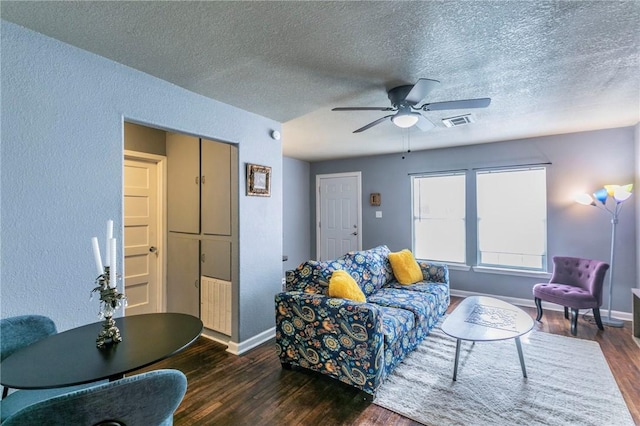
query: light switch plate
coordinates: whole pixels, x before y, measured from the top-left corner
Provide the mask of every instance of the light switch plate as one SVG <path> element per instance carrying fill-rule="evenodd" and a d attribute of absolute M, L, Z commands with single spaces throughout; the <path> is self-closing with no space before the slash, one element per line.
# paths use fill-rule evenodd
<path fill-rule="evenodd" d="M 375 213 L 375 217 L 378 218 L 382 218 L 382 211 L 376 211 Z"/>

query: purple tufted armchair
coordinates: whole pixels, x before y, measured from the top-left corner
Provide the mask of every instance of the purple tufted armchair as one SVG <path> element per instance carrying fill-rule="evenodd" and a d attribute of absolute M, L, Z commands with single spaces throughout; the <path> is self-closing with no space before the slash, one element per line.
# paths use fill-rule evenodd
<path fill-rule="evenodd" d="M 537 309 L 537 321 L 541 320 L 543 313 L 541 300 L 564 306 L 565 318 L 569 319 L 568 308 L 571 308 L 571 334 L 575 336 L 577 332 L 577 322 L 579 309 L 592 309 L 597 326 L 600 330 L 604 330 L 601 320 L 599 308 L 602 303 L 602 292 L 605 274 L 609 268 L 609 264 L 600 261 L 580 258 L 555 256 L 553 259 L 554 265 L 552 277 L 548 283 L 534 284 L 533 293 Z"/>

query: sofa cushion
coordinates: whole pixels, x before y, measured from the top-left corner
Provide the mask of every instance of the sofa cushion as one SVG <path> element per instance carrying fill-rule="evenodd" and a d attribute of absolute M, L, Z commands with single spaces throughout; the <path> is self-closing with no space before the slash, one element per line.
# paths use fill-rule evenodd
<path fill-rule="evenodd" d="M 445 284 L 441 283 L 427 282 L 424 281 L 408 285 L 403 285 L 393 281 L 385 285 L 385 288 L 389 288 L 407 291 L 412 291 L 432 294 L 436 297 L 437 303 L 436 307 L 438 315 L 443 315 L 445 314 L 450 302 L 450 298 L 449 287 Z"/>
<path fill-rule="evenodd" d="M 406 249 L 397 252 L 390 253 L 388 257 L 392 268 L 393 273 L 397 281 L 401 284 L 412 284 L 423 280 L 423 273 L 414 256 L 410 250 Z"/>
<path fill-rule="evenodd" d="M 354 279 L 345 270 L 338 270 L 333 272 L 329 281 L 328 292 L 329 297 L 342 298 L 348 299 L 359 302 L 367 302 L 364 294 Z"/>
<path fill-rule="evenodd" d="M 341 264 L 343 269 L 349 272 L 351 276 L 355 278 L 366 297 L 368 297 L 383 286 L 388 280 L 387 270 L 389 249 L 385 246 L 380 246 L 373 249 L 362 251 L 352 251 L 336 259 L 335 263 Z"/>
<path fill-rule="evenodd" d="M 437 321 L 438 316 L 438 299 L 436 295 L 430 293 L 415 291 L 408 291 L 404 289 L 384 288 L 378 291 L 373 295 L 367 298 L 368 302 L 381 306 L 399 308 L 412 312 L 414 316 L 414 320 L 416 324 L 426 330 L 432 328 Z"/>
<path fill-rule="evenodd" d="M 383 331 L 385 343 L 385 348 L 394 345 L 397 340 L 402 338 L 415 327 L 415 322 L 413 313 L 403 309 L 381 306 L 379 306 L 379 310 L 382 316 L 383 326 Z"/>

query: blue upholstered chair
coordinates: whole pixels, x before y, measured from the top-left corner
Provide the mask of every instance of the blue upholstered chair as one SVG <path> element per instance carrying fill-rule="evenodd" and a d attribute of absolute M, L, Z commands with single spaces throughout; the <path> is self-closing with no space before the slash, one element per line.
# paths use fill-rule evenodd
<path fill-rule="evenodd" d="M 0 362 L 17 350 L 32 344 L 44 338 L 57 333 L 57 329 L 55 324 L 50 318 L 39 315 L 23 315 L 0 320 Z M 2 398 L 6 397 L 8 392 L 8 388 L 3 388 Z"/>
<path fill-rule="evenodd" d="M 165 426 L 173 424 L 173 414 L 180 404 L 186 392 L 187 380 L 184 374 L 177 370 L 164 369 L 152 371 L 124 378 L 116 381 L 98 385 L 60 395 L 25 407 L 2 422 L 2 426 L 44 425 L 51 426 L 63 425 L 86 426 L 102 425 L 107 426 L 153 426 L 158 425 Z"/>
<path fill-rule="evenodd" d="M 57 329 L 54 322 L 50 318 L 39 315 L 25 315 L 0 319 L 0 362 L 18 350 L 56 333 Z M 3 388 L 2 401 L 0 401 L 0 421 L 4 421 L 8 417 L 25 407 L 34 403 L 76 390 L 97 384 L 93 383 L 69 387 L 37 390 L 18 390 L 8 394 L 8 388 Z"/>
<path fill-rule="evenodd" d="M 554 265 L 552 277 L 548 283 L 541 283 L 534 285 L 533 290 L 534 299 L 537 309 L 537 321 L 541 320 L 543 313 L 541 300 L 564 306 L 564 317 L 569 319 L 568 309 L 571 308 L 571 335 L 577 335 L 577 322 L 580 309 L 592 309 L 597 327 L 604 331 L 599 309 L 602 303 L 602 293 L 605 274 L 609 268 L 609 264 L 596 260 L 557 256 L 553 258 Z"/>

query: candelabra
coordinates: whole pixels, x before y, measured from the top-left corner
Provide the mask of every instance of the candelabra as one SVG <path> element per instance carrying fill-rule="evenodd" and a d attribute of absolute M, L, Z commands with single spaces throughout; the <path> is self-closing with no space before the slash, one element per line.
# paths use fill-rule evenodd
<path fill-rule="evenodd" d="M 117 343 L 123 340 L 113 318 L 116 309 L 126 303 L 126 297 L 117 291 L 116 280 L 114 276 L 114 285 L 110 286 L 110 266 L 104 266 L 104 273 L 97 277 L 96 281 L 97 285 L 91 292 L 99 292 L 100 296 L 100 317 L 104 319 L 103 324 L 103 328 L 100 332 L 96 340 L 96 344 L 98 348 L 102 348 L 108 343 Z"/>

